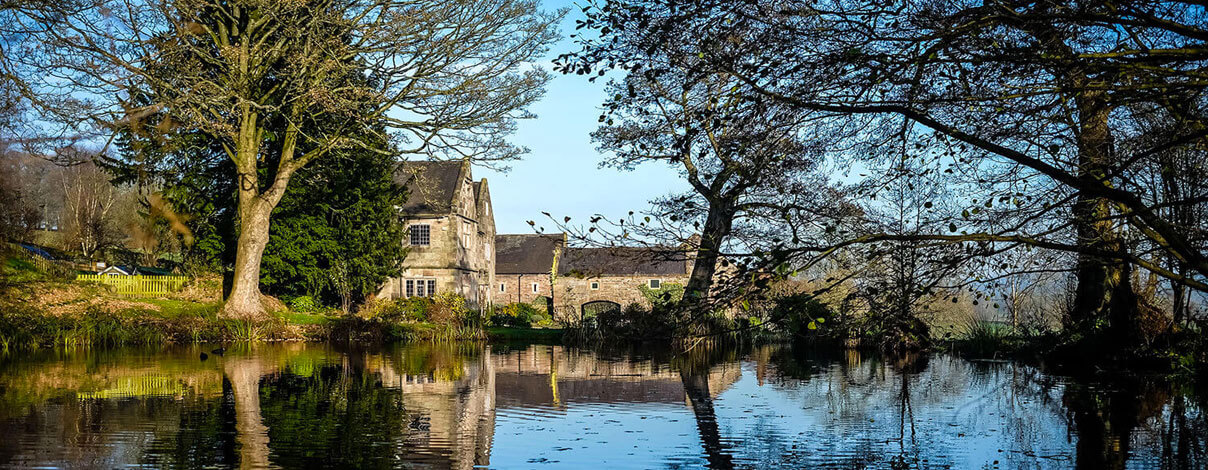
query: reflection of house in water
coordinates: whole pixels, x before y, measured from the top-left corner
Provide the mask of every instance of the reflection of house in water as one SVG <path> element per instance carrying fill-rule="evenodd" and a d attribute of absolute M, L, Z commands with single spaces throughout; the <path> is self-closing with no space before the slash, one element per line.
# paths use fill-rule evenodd
<path fill-rule="evenodd" d="M 442 461 L 455 468 L 489 465 L 497 409 L 537 407 L 556 410 L 573 403 L 664 403 L 690 406 L 679 372 L 649 360 L 618 361 L 614 359 L 599 359 L 594 354 L 573 352 L 556 346 L 535 346 L 522 350 L 492 354 L 489 347 L 462 365 L 460 373 L 404 373 L 387 357 L 366 355 L 361 359 L 365 370 L 380 373 L 383 387 L 400 389 L 411 421 L 400 459 L 429 462 Z M 737 362 L 710 368 L 707 375 L 711 395 L 716 397 L 742 376 Z"/>
<path fill-rule="evenodd" d="M 685 392 L 679 372 L 657 364 L 651 360 L 618 361 L 614 359 L 600 359 L 595 354 L 574 352 L 558 346 L 534 347 L 505 354 L 493 354 L 496 387 L 500 396 L 496 398 L 500 407 L 516 406 L 553 405 L 581 402 L 602 403 L 631 403 L 642 402 L 665 403 L 685 403 Z M 737 362 L 711 368 L 708 375 L 713 397 L 720 394 L 741 377 L 741 371 Z"/>
<path fill-rule="evenodd" d="M 546 345 L 493 354 L 490 348 L 443 348 L 432 345 L 408 345 L 387 354 L 359 352 L 341 353 L 319 345 L 263 345 L 198 362 L 196 349 L 139 366 L 52 362 L 19 376 L 0 376 L 0 385 L 12 395 L 43 397 L 38 404 L 23 406 L 0 430 L 16 436 L 10 445 L 0 444 L 0 465 L 115 467 L 137 464 L 195 467 L 292 466 L 318 455 L 330 464 L 412 464 L 436 468 L 467 468 L 490 465 L 496 430 L 496 409 L 540 408 L 559 414 L 578 403 L 661 403 L 690 408 L 679 371 L 653 360 L 598 359 L 596 355 Z M 739 364 L 733 362 L 706 369 L 711 394 L 716 396 L 740 378 Z M 75 398 L 50 403 L 53 396 L 69 396 Z M 362 439 L 349 439 L 342 435 L 361 432 Z M 379 408 L 384 399 L 396 404 Z"/>
<path fill-rule="evenodd" d="M 495 399 L 496 393 L 495 374 L 488 350 L 462 365 L 457 378 L 439 378 L 433 373 L 409 374 L 398 370 L 386 357 L 374 356 L 365 358 L 365 370 L 380 372 L 383 387 L 400 389 L 410 419 L 405 445 L 400 448 L 401 459 L 423 461 L 444 460 L 453 468 L 468 468 L 489 463 L 495 420 Z"/>

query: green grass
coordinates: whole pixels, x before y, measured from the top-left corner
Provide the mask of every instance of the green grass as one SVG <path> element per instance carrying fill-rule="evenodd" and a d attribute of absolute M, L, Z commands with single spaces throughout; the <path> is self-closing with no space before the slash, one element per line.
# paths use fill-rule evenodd
<path fill-rule="evenodd" d="M 7 282 L 14 283 L 19 283 L 43 280 L 47 279 L 46 275 L 40 271 L 29 261 L 19 257 L 12 256 L 5 259 L 0 266 L 0 270 Z"/>

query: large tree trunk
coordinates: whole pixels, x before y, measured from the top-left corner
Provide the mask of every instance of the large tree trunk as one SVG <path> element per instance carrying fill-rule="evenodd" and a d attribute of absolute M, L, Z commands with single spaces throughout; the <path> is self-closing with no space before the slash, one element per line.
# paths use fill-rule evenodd
<path fill-rule="evenodd" d="M 221 312 L 223 318 L 247 320 L 259 320 L 267 317 L 267 312 L 262 302 L 259 283 L 261 259 L 269 238 L 269 227 L 272 204 L 256 195 L 250 196 L 250 201 L 244 200 L 245 194 L 241 191 L 240 211 L 239 218 L 239 234 L 236 250 L 235 264 L 230 292 Z"/>
<path fill-rule="evenodd" d="M 1136 300 L 1128 281 L 1127 268 L 1122 260 L 1089 253 L 1079 253 L 1076 262 L 1077 285 L 1074 304 L 1067 326 L 1079 329 L 1093 328 L 1098 321 L 1106 319 L 1111 322 L 1113 315 L 1119 320 L 1119 313 L 1135 309 Z M 1080 177 L 1105 178 L 1111 166 L 1112 143 L 1109 126 L 1110 108 L 1103 93 L 1098 91 L 1083 91 L 1076 97 L 1080 120 L 1078 158 Z M 1112 216 L 1111 201 L 1080 192 L 1073 208 L 1073 223 L 1079 245 L 1102 252 L 1120 252 L 1124 249 Z M 1123 328 L 1126 326 L 1110 324 L 1109 328 Z"/>
<path fill-rule="evenodd" d="M 715 203 L 711 203 L 694 261 L 692 271 L 685 290 L 685 300 L 692 306 L 701 304 L 710 296 L 722 245 L 731 232 L 735 211 L 734 202 L 724 199 Z"/>

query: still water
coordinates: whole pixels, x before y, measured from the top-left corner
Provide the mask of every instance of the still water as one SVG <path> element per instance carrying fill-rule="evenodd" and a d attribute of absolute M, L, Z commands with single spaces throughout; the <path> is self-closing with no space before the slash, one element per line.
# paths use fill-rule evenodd
<path fill-rule="evenodd" d="M 698 349 L 682 354 L 644 351 L 596 352 L 541 345 L 504 346 L 408 344 L 367 351 L 320 344 L 278 344 L 227 348 L 223 355 L 199 359 L 217 345 L 167 349 L 9 355 L 0 366 L 0 466 L 11 468 L 274 468 L 324 467 L 347 468 L 958 468 L 1205 468 L 1208 457 L 1208 399 L 1158 378 L 1132 377 L 1095 382 L 1053 375 L 1028 365 L 1009 362 L 975 362 L 944 354 L 893 361 L 853 352 L 830 356 L 775 346 L 742 350 Z"/>

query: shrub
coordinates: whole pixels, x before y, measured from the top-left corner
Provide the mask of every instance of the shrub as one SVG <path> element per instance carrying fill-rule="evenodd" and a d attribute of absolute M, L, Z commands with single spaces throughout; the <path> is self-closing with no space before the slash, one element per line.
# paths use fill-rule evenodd
<path fill-rule="evenodd" d="M 643 284 L 639 286 L 639 290 L 642 295 L 652 307 L 652 309 L 668 308 L 678 303 L 683 298 L 685 291 L 685 286 L 678 283 L 662 283 L 659 289 L 653 289 Z"/>
<path fill-rule="evenodd" d="M 816 296 L 806 293 L 795 293 L 775 299 L 770 316 L 772 322 L 779 323 L 784 331 L 796 337 L 811 339 L 845 339 L 851 326 L 836 322 L 836 315 L 828 307 L 817 300 Z"/>
<path fill-rule="evenodd" d="M 474 317 L 466 305 L 466 299 L 459 295 L 447 292 L 439 294 L 432 299 L 432 304 L 428 311 L 428 321 L 438 325 L 455 327 L 459 327 L 465 323 L 473 323 Z"/>
<path fill-rule="evenodd" d="M 537 307 L 531 304 L 518 302 L 505 305 L 495 310 L 491 316 L 490 321 L 493 326 L 512 327 L 550 326 L 554 323 L 551 318 L 544 308 Z"/>
<path fill-rule="evenodd" d="M 634 302 L 619 310 L 608 310 L 599 313 L 596 318 L 596 326 L 604 337 L 610 337 L 626 339 L 640 339 L 663 338 L 671 337 L 674 329 L 674 320 L 672 309 L 663 307 L 651 309 L 645 308 L 642 304 Z"/>
<path fill-rule="evenodd" d="M 312 312 L 317 310 L 319 306 L 313 297 L 306 295 L 295 298 L 289 302 L 290 309 L 296 312 Z"/>
<path fill-rule="evenodd" d="M 537 310 L 531 304 L 515 302 L 505 305 L 495 310 L 490 319 L 492 325 L 506 327 L 530 327 L 534 318 L 537 314 Z"/>

